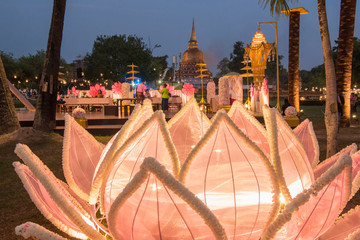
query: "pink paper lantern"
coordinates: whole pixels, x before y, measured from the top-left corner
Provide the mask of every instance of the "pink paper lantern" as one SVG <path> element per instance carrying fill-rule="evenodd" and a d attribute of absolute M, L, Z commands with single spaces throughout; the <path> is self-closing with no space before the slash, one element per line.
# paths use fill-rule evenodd
<path fill-rule="evenodd" d="M 115 82 L 112 86 L 112 92 L 115 94 L 121 94 L 122 92 L 122 84 L 119 82 Z"/>

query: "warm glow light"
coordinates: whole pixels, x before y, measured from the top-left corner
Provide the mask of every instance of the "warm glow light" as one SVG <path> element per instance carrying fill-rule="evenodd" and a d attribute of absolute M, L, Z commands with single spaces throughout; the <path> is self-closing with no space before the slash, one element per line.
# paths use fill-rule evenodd
<path fill-rule="evenodd" d="M 283 195 L 284 194 L 280 194 L 280 198 L 279 199 L 281 204 L 286 204 L 286 201 Z"/>
<path fill-rule="evenodd" d="M 259 192 L 251 192 L 239 191 L 235 193 L 236 197 L 235 198 L 237 203 L 237 207 L 247 207 L 256 205 L 261 204 L 267 204 L 272 205 L 272 198 L 273 194 L 270 192 L 261 192 L 261 198 L 259 199 Z M 227 193 L 221 192 L 216 192 L 209 190 L 206 194 L 206 198 L 207 206 L 213 210 L 216 210 L 228 208 L 233 208 L 234 204 L 234 193 L 232 192 Z M 196 194 L 198 198 L 204 201 L 204 192 Z"/>
<path fill-rule="evenodd" d="M 64 175 L 69 185 L 57 179 L 26 145 L 18 144 L 14 152 L 31 168 L 17 162 L 13 164 L 31 197 L 38 207 L 47 206 L 45 216 L 54 224 L 63 223 L 61 230 L 76 238 L 80 233 L 91 239 L 114 239 L 183 238 L 187 236 L 193 239 L 319 239 L 329 239 L 333 234 L 331 225 L 337 220 L 337 224 L 348 224 L 356 234 L 358 224 L 338 218 L 341 207 L 352 191 L 351 174 L 357 175 L 358 169 L 352 167 L 352 163 L 359 164 L 360 152 L 349 156 L 343 155 L 326 171 L 317 165 L 319 159 L 317 145 L 311 122 L 305 119 L 299 128 L 290 129 L 277 110 L 264 107 L 266 129 L 255 119 L 248 121 L 250 114 L 240 102 L 235 101 L 228 113 L 218 112 L 211 121 L 199 109 L 199 105 L 193 97 L 182 110 L 167 123 L 161 110 L 154 113 L 150 100 L 144 100 L 143 105 L 138 105 L 123 128 L 104 147 L 69 115 L 65 115 L 63 158 Z M 279 155 L 280 164 L 273 165 L 270 158 L 274 152 Z M 339 233 L 350 236 L 346 229 L 335 230 Z M 358 149 L 354 143 L 345 153 Z M 240 132 L 245 127 L 252 130 Z M 38 181 L 38 176 L 42 176 L 42 181 Z M 90 210 L 89 204 L 96 206 Z M 56 196 L 59 201 L 52 201 Z"/>
<path fill-rule="evenodd" d="M 156 186 L 158 185 L 154 183 L 153 185 L 152 183 L 152 190 L 154 191 L 158 189 L 162 189 L 161 188 L 160 186 Z"/>

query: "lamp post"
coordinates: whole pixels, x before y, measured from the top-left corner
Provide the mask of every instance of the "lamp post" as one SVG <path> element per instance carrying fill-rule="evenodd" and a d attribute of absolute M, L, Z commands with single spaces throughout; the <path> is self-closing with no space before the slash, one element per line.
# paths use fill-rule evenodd
<path fill-rule="evenodd" d="M 279 111 L 280 111 L 279 94 L 279 65 L 278 48 L 278 37 L 277 22 L 258 22 L 259 26 L 261 24 L 269 24 L 275 29 L 276 33 L 276 56 L 277 74 L 277 104 L 276 106 Z"/>

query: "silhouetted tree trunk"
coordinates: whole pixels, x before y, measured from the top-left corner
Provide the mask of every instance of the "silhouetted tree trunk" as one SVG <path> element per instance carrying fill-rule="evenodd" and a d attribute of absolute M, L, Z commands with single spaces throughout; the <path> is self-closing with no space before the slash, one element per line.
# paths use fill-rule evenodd
<path fill-rule="evenodd" d="M 341 0 L 340 20 L 337 56 L 336 78 L 337 82 L 337 92 L 344 97 L 344 103 L 341 122 L 343 126 L 350 127 L 350 118 L 351 112 L 350 105 L 351 85 L 352 67 L 353 45 L 354 28 L 355 22 L 356 0 Z"/>
<path fill-rule="evenodd" d="M 330 41 L 330 38 L 328 28 L 326 9 L 325 0 L 318 0 L 318 10 L 320 31 L 322 42 L 323 53 L 325 70 L 326 80 L 326 88 L 327 92 L 326 99 L 325 118 L 325 122 L 327 134 L 327 157 L 329 157 L 336 153 L 337 144 L 338 116 L 337 100 L 336 83 L 336 78 L 335 69 Z"/>
<path fill-rule="evenodd" d="M 300 15 L 300 11 L 293 11 L 290 13 L 289 28 L 289 48 L 288 77 L 288 81 L 289 103 L 296 108 L 297 112 L 300 112 L 299 95 L 299 35 Z"/>
<path fill-rule="evenodd" d="M 0 81 L 1 79 L 0 88 L 0 134 L 4 134 L 12 132 L 20 128 L 20 126 L 15 109 L 14 103 L 12 97 L 8 83 L 8 82 L 2 60 L 0 55 Z"/>
<path fill-rule="evenodd" d="M 42 75 L 40 82 L 39 92 L 33 128 L 38 130 L 50 132 L 56 127 L 56 108 L 58 76 L 60 61 L 60 54 L 64 19 L 66 4 L 66 0 L 54 0 L 52 19 L 50 29 L 45 60 Z"/>

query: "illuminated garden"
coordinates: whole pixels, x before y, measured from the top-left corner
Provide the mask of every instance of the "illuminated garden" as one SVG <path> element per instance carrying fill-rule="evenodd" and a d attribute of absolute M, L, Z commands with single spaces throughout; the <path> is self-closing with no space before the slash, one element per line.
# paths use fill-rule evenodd
<path fill-rule="evenodd" d="M 67 240 L 173 239 L 310 240 L 360 240 L 360 116 L 358 112 L 360 92 L 360 40 L 356 37 L 359 31 L 355 26 L 356 0 L 341 0 L 336 8 L 333 2 L 321 0 L 299 6 L 298 1 L 261 0 L 233 13 L 239 2 L 220 3 L 210 0 L 205 4 L 183 2 L 179 4 L 136 1 L 129 3 L 70 3 L 65 0 L 53 0 L 52 11 L 46 50 L 29 50 L 27 43 L 45 34 L 32 30 L 26 43 L 8 30 L 20 25 L 1 9 L 14 8 L 14 3 L 0 3 L 0 15 L 11 25 L 0 27 L 7 36 L 0 51 L 0 174 L 1 239 Z M 70 51 L 81 52 L 71 63 L 63 57 Z M 71 29 L 76 26 L 87 39 L 83 38 Z M 339 17 L 340 23 L 334 24 L 332 16 Z M 46 8 L 34 3 L 31 9 Z M 186 29 L 186 41 L 179 36 Z M 18 13 L 19 22 L 28 21 Z M 182 51 L 176 53 L 180 39 Z M 23 3 L 19 10 L 31 7 Z M 336 26 L 336 38 L 330 38 Z M 311 61 L 312 69 L 304 68 Z M 315 60 L 320 53 L 320 65 Z M 315 29 L 319 36 L 313 39 Z"/>

